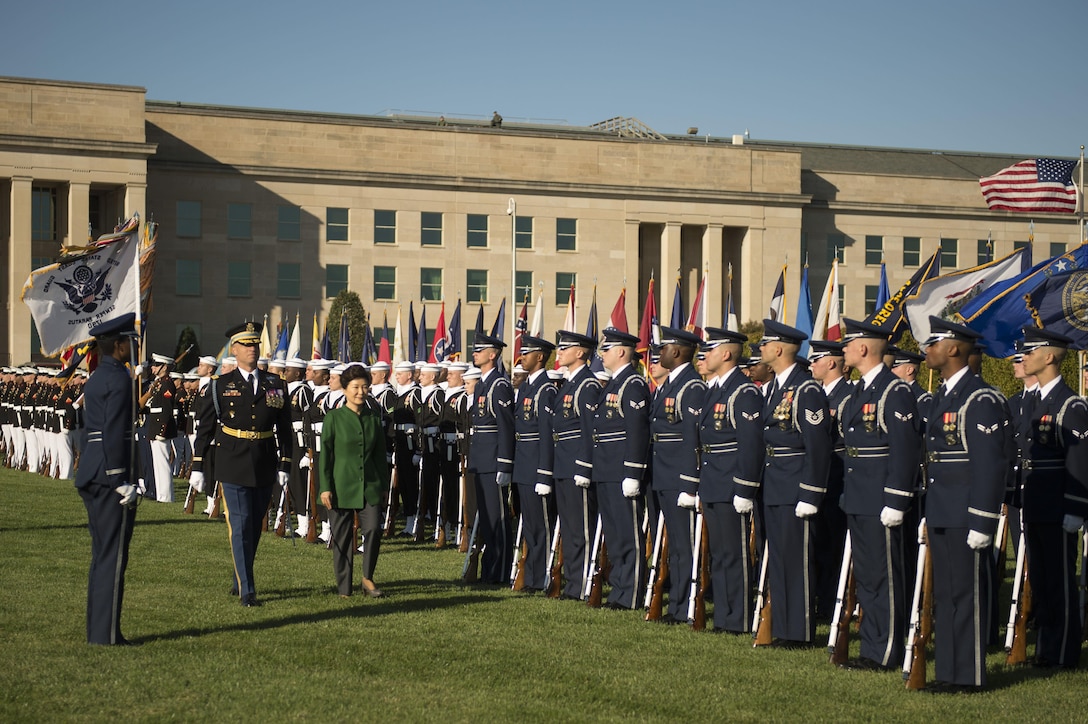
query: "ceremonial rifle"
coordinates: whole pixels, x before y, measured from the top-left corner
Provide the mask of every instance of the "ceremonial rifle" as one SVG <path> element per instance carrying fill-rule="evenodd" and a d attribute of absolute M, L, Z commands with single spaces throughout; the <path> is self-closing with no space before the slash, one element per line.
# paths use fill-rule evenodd
<path fill-rule="evenodd" d="M 852 563 L 852 548 L 849 530 L 846 537 L 838 584 L 835 609 L 832 617 L 828 645 L 831 663 L 842 666 L 849 659 L 849 626 L 856 603 L 856 589 Z"/>
<path fill-rule="evenodd" d="M 184 514 L 193 514 L 194 510 L 195 488 L 191 485 L 189 485 L 183 509 Z"/>
<path fill-rule="evenodd" d="M 444 495 L 444 483 L 440 468 L 438 479 L 438 487 L 435 517 L 435 531 L 434 536 L 436 549 L 441 549 L 445 547 L 447 542 L 446 540 L 445 523 L 442 513 L 445 496 Z"/>
<path fill-rule="evenodd" d="M 1027 620 L 1031 613 L 1032 603 L 1031 587 L 1027 574 L 1026 545 L 1025 536 L 1021 534 L 1018 541 L 1016 569 L 1011 601 L 1010 613 L 1006 631 L 1005 648 L 1007 654 L 1006 665 L 1022 664 L 1027 661 L 1026 645 L 1027 631 Z"/>
<path fill-rule="evenodd" d="M 221 513 L 220 509 L 221 493 L 219 481 L 216 481 L 213 491 L 213 504 L 211 512 L 208 516 L 212 519 L 218 519 Z"/>
<path fill-rule="evenodd" d="M 663 603 L 665 587 L 669 576 L 668 549 L 668 536 L 662 523 L 660 528 L 663 532 L 661 536 L 660 555 L 657 565 L 657 574 L 651 585 L 651 596 L 647 608 L 645 620 L 652 621 L 661 619 L 663 614 Z"/>
<path fill-rule="evenodd" d="M 523 519 L 520 515 L 514 543 L 515 554 L 514 555 L 514 561 L 511 567 L 510 574 L 511 588 L 515 591 L 521 591 L 524 587 L 524 560 L 527 548 L 523 540 Z"/>
<path fill-rule="evenodd" d="M 310 458 L 310 464 L 308 468 L 307 501 L 307 509 L 309 517 L 309 525 L 306 537 L 306 542 L 311 543 L 315 543 L 317 539 L 317 534 L 316 530 L 319 523 L 316 495 L 317 489 L 315 468 L 317 464 L 317 456 L 313 448 L 309 448 L 307 453 Z"/>
<path fill-rule="evenodd" d="M 913 595 L 903 668 L 903 677 L 907 690 L 920 690 L 925 688 L 926 667 L 925 640 L 925 612 L 933 610 L 925 604 L 926 584 L 931 577 L 932 571 L 929 561 L 928 540 L 927 535 L 924 531 L 919 546 Z"/>
<path fill-rule="evenodd" d="M 652 546 L 648 546 L 651 551 L 651 555 L 649 563 L 649 573 L 644 600 L 644 608 L 649 609 L 651 605 L 652 598 L 654 593 L 654 588 L 657 578 L 658 565 L 661 558 L 664 535 L 663 514 L 659 512 L 657 527 Z"/>
<path fill-rule="evenodd" d="M 468 514 L 468 509 L 466 497 L 467 487 L 468 482 L 465 473 L 465 461 L 462 455 L 459 466 L 460 471 L 459 478 L 459 498 L 458 505 L 459 516 L 457 532 L 457 539 L 459 546 L 459 552 L 465 553 L 469 550 L 468 541 L 468 533 L 471 527 L 467 518 Z"/>
<path fill-rule="evenodd" d="M 767 580 L 769 556 L 768 545 L 765 541 L 758 587 L 755 613 L 753 624 L 754 647 L 767 646 L 772 643 L 772 621 L 771 596 Z"/>
<path fill-rule="evenodd" d="M 471 532 L 467 539 L 467 549 L 461 577 L 464 583 L 475 583 L 478 579 L 478 550 L 476 545 L 479 522 L 479 512 L 477 511 L 471 528 Z"/>
<path fill-rule="evenodd" d="M 705 597 L 706 591 L 709 586 L 709 544 L 706 521 L 703 513 L 699 511 L 696 522 L 696 540 L 694 552 L 693 572 L 691 586 L 691 598 L 689 604 L 688 619 L 693 631 L 701 631 L 706 629 L 706 614 Z"/>
<path fill-rule="evenodd" d="M 610 567 L 607 556 L 607 547 L 602 535 L 597 557 L 596 558 L 594 571 L 587 600 L 587 605 L 592 608 L 598 608 L 602 605 L 603 593 L 603 586 L 605 581 L 608 577 L 608 571 Z"/>
<path fill-rule="evenodd" d="M 1008 505 L 1003 503 L 1001 509 L 997 530 L 994 540 L 994 548 L 993 552 L 995 560 L 995 570 L 999 581 L 1004 579 L 1005 575 L 1005 568 L 1006 550 L 1009 542 L 1010 532 L 1010 528 L 1008 524 Z"/>
<path fill-rule="evenodd" d="M 560 532 L 561 520 L 557 518 L 556 525 L 549 553 L 549 580 L 546 592 L 547 598 L 559 598 L 561 594 L 563 555 L 561 544 Z"/>
<path fill-rule="evenodd" d="M 597 523 L 592 540 L 590 556 L 588 560 L 589 574 L 583 584 L 583 588 L 581 592 L 581 598 L 588 601 L 594 584 L 594 580 L 598 573 L 597 566 L 597 560 L 601 544 L 603 532 L 601 522 L 601 516 L 598 515 Z"/>

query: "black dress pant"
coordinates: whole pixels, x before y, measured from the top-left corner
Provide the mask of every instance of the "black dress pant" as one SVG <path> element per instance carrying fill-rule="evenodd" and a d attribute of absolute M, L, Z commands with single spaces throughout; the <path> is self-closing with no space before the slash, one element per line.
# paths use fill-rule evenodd
<path fill-rule="evenodd" d="M 88 580 L 86 636 L 88 643 L 110 645 L 120 643 L 123 639 L 120 628 L 120 618 L 124 589 L 124 580 L 136 509 L 120 505 L 120 496 L 109 486 L 92 484 L 78 490 L 88 513 L 88 528 L 91 538 L 91 559 Z"/>

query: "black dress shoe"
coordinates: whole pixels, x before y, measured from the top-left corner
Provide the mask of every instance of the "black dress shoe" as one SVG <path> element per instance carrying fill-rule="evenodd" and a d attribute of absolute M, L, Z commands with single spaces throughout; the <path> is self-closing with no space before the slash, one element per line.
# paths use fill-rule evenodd
<path fill-rule="evenodd" d="M 927 685 L 923 691 L 934 694 L 967 694 L 976 693 L 982 691 L 982 686 L 955 684 L 941 681 L 937 681 Z"/>
<path fill-rule="evenodd" d="M 866 657 L 860 657 L 855 659 L 851 659 L 841 665 L 841 668 L 851 670 L 884 672 L 897 670 L 898 667 L 891 665 L 886 666 Z"/>
<path fill-rule="evenodd" d="M 632 610 L 623 605 L 616 602 L 608 602 L 602 607 L 610 610 L 621 611 L 629 611 Z"/>
<path fill-rule="evenodd" d="M 129 640 L 126 638 L 122 637 L 113 645 L 117 646 L 138 647 L 142 643 Z"/>
<path fill-rule="evenodd" d="M 737 631 L 721 628 L 714 628 L 712 629 L 706 629 L 706 632 L 719 635 L 740 636 L 746 634 L 750 632 Z"/>
<path fill-rule="evenodd" d="M 669 626 L 678 625 L 685 622 L 680 621 L 671 615 L 666 614 L 660 618 L 652 620 L 652 622 L 657 624 Z"/>
<path fill-rule="evenodd" d="M 1042 669 L 1049 669 L 1058 667 L 1056 663 L 1047 659 L 1038 657 L 1034 657 L 1029 661 L 1030 667 Z"/>
<path fill-rule="evenodd" d="M 803 650 L 813 648 L 816 644 L 809 642 L 781 639 L 775 639 L 771 644 L 772 649 L 773 648 L 788 650 Z"/>
<path fill-rule="evenodd" d="M 233 597 L 237 597 L 239 595 L 239 591 L 237 587 L 238 586 L 232 586 L 229 591 L 229 595 Z"/>
<path fill-rule="evenodd" d="M 256 598 L 255 595 L 250 594 L 242 597 L 241 602 L 242 607 L 258 607 L 262 605 Z"/>

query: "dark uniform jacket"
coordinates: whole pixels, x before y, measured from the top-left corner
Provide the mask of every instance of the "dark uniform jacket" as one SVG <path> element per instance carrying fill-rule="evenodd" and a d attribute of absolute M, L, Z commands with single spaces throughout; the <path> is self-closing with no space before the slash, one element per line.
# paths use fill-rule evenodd
<path fill-rule="evenodd" d="M 758 388 L 737 368 L 733 368 L 721 385 L 708 386 L 702 412 L 700 432 L 702 462 L 699 490 L 700 498 L 707 503 L 731 503 L 734 495 L 753 499 L 759 486 L 763 461 L 762 417 L 763 397 Z"/>
<path fill-rule="evenodd" d="M 148 439 L 161 439 L 170 440 L 177 436 L 177 426 L 174 414 L 174 405 L 177 392 L 176 387 L 172 379 L 167 376 L 152 380 L 150 387 L 152 392 L 143 410 L 145 417 L 144 433 Z"/>
<path fill-rule="evenodd" d="M 554 452 L 553 472 L 556 479 L 571 479 L 578 475 L 591 479 L 593 471 L 593 438 L 594 416 L 601 392 L 601 385 L 588 365 L 582 365 L 563 386 L 556 397 L 551 424 Z M 636 478 L 641 477 L 640 473 L 631 475 Z"/>
<path fill-rule="evenodd" d="M 805 502 L 818 507 L 826 492 L 832 450 L 830 414 L 827 399 L 820 385 L 813 380 L 807 371 L 796 365 L 784 383 L 766 402 L 764 410 L 764 440 L 766 455 L 763 485 L 764 503 L 768 505 L 794 505 L 798 502 Z"/>
<path fill-rule="evenodd" d="M 112 357 L 104 356 L 84 387 L 84 404 L 87 441 L 82 453 L 75 483 L 77 490 L 93 485 L 101 485 L 113 488 L 125 483 L 131 483 L 130 474 L 132 435 L 132 378 L 124 365 Z"/>
<path fill-rule="evenodd" d="M 540 370 L 533 381 L 528 378 L 517 388 L 514 410 L 515 447 L 513 474 L 513 482 L 522 483 L 538 482 L 551 485 L 553 472 L 552 468 L 554 445 L 551 428 L 553 407 L 556 396 L 556 387 L 544 370 Z"/>
<path fill-rule="evenodd" d="M 473 393 L 474 401 L 470 411 L 472 427 L 467 470 L 478 473 L 512 472 L 514 460 L 514 424 L 513 415 L 514 389 L 510 381 L 493 368 L 477 383 Z"/>
<path fill-rule="evenodd" d="M 1060 524 L 1066 514 L 1088 517 L 1088 413 L 1088 403 L 1073 392 L 1062 379 L 1044 396 L 1029 414 L 1024 414 L 1026 437 L 1021 447 L 1023 488 L 1023 516 L 1027 523 Z"/>
<path fill-rule="evenodd" d="M 654 491 L 677 490 L 693 495 L 697 494 L 699 482 L 699 427 L 707 387 L 691 364 L 687 364 L 674 379 L 668 380 L 663 384 L 654 401 L 651 419 L 651 432 L 653 443 L 653 471 L 652 484 Z"/>
<path fill-rule="evenodd" d="M 644 378 L 629 364 L 611 378 L 601 392 L 593 418 L 593 434 L 592 479 L 599 482 L 620 482 L 626 478 L 643 479 L 648 465 L 649 453 L 651 394 Z"/>
<path fill-rule="evenodd" d="M 286 386 L 281 378 L 263 371 L 255 370 L 258 379 L 257 392 L 253 391 L 252 383 L 245 380 L 240 370 L 236 369 L 225 375 L 212 378 L 206 390 L 208 399 L 201 409 L 194 449 L 193 471 L 203 472 L 203 457 L 213 440 L 216 447 L 214 476 L 220 482 L 248 487 L 270 486 L 275 483 L 277 471 L 288 472 L 290 465 L 292 426 Z"/>

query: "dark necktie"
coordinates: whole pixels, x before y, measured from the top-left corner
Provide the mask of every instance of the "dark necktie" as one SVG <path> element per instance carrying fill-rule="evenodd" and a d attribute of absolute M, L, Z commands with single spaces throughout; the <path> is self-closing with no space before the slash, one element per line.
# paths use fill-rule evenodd
<path fill-rule="evenodd" d="M 1040 401 L 1040 391 L 1037 389 L 1029 391 L 1026 395 L 1026 418 L 1030 420 L 1033 418 L 1035 411 Z"/>

